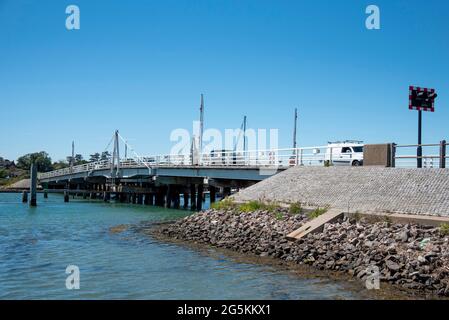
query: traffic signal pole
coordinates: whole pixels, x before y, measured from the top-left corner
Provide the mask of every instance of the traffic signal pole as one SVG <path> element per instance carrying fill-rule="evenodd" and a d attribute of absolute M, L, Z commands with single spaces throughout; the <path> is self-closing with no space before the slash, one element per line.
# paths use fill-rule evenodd
<path fill-rule="evenodd" d="M 418 138 L 417 157 L 417 168 L 422 168 L 422 111 L 420 111 L 422 110 L 418 111 Z"/>

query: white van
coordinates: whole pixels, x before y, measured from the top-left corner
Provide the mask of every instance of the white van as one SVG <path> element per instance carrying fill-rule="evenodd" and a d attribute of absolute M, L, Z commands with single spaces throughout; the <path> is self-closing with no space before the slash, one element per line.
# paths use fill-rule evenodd
<path fill-rule="evenodd" d="M 357 141 L 347 140 L 342 142 L 329 142 L 326 150 L 325 159 L 325 163 L 335 165 L 358 166 L 363 166 L 363 141 Z"/>

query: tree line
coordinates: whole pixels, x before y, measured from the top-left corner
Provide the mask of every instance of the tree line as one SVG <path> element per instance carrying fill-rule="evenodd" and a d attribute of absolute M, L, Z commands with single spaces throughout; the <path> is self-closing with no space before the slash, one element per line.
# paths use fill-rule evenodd
<path fill-rule="evenodd" d="M 95 153 L 90 155 L 88 160 L 85 160 L 81 154 L 76 154 L 72 159 L 72 156 L 67 156 L 65 160 L 60 160 L 52 163 L 52 160 L 48 153 L 44 151 L 39 152 L 31 153 L 25 155 L 18 158 L 16 162 L 16 167 L 23 170 L 29 170 L 33 162 L 37 165 L 38 172 L 46 172 L 65 168 L 70 167 L 73 162 L 73 166 L 85 164 L 90 162 L 103 161 L 109 160 L 111 157 L 110 153 L 107 151 L 101 153 Z"/>

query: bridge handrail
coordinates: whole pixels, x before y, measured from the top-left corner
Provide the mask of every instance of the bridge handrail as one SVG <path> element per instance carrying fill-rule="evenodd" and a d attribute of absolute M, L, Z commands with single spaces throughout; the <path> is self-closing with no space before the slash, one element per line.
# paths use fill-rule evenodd
<path fill-rule="evenodd" d="M 326 157 L 332 157 L 332 148 L 328 146 L 316 146 L 314 147 L 288 148 L 278 149 L 248 150 L 250 151 L 213 150 L 197 155 L 198 159 L 196 164 L 193 163 L 195 157 L 190 154 L 166 154 L 140 157 L 136 158 L 121 159 L 120 164 L 120 168 L 141 167 L 153 168 L 160 167 L 197 165 L 195 166 L 227 166 L 231 167 L 240 166 L 275 166 L 286 167 L 294 165 L 305 165 L 322 164 Z M 100 170 L 111 169 L 111 160 L 103 160 L 38 174 L 40 179 L 45 179 L 79 173 L 87 173 L 96 170 Z"/>

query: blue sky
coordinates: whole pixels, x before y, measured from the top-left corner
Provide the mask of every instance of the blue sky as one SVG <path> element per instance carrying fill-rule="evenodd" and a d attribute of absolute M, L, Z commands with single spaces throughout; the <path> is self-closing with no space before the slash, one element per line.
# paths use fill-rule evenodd
<path fill-rule="evenodd" d="M 197 120 L 200 94 L 204 92 L 206 105 L 205 127 L 221 129 L 240 127 L 243 115 L 247 115 L 249 128 L 279 128 L 280 147 L 291 147 L 293 108 L 300 108 L 298 140 L 301 146 L 324 145 L 328 140 L 359 139 L 369 143 L 383 142 L 416 143 L 417 112 L 408 110 L 408 85 L 417 85 L 435 88 L 439 94 L 435 113 L 424 113 L 424 142 L 436 142 L 449 137 L 449 61 L 449 2 L 444 0 L 302 1 L 235 0 L 133 1 L 80 0 L 60 1 L 0 0 L 0 156 L 14 159 L 25 153 L 47 150 L 55 161 L 70 154 L 71 141 L 75 139 L 77 152 L 86 155 L 105 148 L 116 127 L 141 154 L 167 153 L 173 144 L 169 140 L 170 132 L 177 128 L 191 129 L 193 120 Z M 70 4 L 78 5 L 81 12 L 81 30 L 69 31 L 65 28 L 65 7 Z M 381 12 L 381 30 L 367 30 L 365 8 L 370 4 L 379 5 Z"/>

